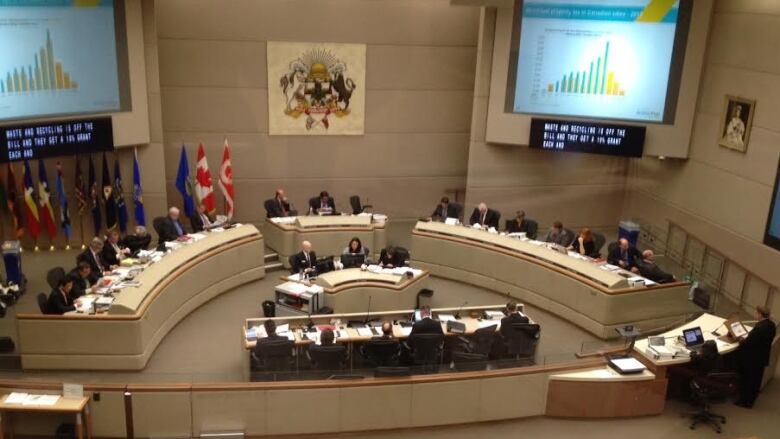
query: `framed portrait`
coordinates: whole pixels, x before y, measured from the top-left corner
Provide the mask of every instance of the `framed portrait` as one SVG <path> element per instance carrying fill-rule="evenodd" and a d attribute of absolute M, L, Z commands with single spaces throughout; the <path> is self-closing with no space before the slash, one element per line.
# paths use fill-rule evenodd
<path fill-rule="evenodd" d="M 724 147 L 745 153 L 749 141 L 756 101 L 734 96 L 726 95 L 720 124 L 719 141 L 719 145 Z"/>

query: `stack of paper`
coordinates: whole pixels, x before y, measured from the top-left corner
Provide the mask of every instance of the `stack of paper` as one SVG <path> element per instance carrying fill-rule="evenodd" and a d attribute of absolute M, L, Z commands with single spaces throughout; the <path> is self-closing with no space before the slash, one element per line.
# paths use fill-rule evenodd
<path fill-rule="evenodd" d="M 7 396 L 5 400 L 6 404 L 35 405 L 40 406 L 54 406 L 60 398 L 60 395 L 49 395 L 31 394 L 15 392 Z"/>

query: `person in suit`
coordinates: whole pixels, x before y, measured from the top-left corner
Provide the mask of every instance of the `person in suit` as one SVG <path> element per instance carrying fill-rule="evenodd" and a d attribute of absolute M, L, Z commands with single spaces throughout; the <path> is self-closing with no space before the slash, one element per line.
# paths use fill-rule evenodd
<path fill-rule="evenodd" d="M 179 220 L 180 213 L 179 209 L 175 207 L 170 207 L 168 213 L 168 215 L 162 223 L 160 229 L 159 238 L 160 242 L 165 242 L 174 241 L 181 237 L 186 235 L 186 231 L 183 225 Z"/>
<path fill-rule="evenodd" d="M 381 250 L 378 265 L 388 268 L 398 267 L 402 267 L 406 265 L 406 262 L 403 254 L 397 250 L 395 246 L 387 246 L 386 248 Z"/>
<path fill-rule="evenodd" d="M 116 230 L 112 230 L 108 232 L 108 236 L 101 253 L 103 262 L 111 266 L 118 266 L 122 260 L 131 253 L 129 249 L 121 247 L 119 243 L 119 232 Z"/>
<path fill-rule="evenodd" d="M 507 233 L 526 233 L 526 237 L 528 234 L 528 223 L 525 219 L 525 212 L 522 210 L 518 210 L 514 219 L 509 221 L 507 225 Z"/>
<path fill-rule="evenodd" d="M 73 280 L 66 276 L 58 280 L 57 286 L 50 294 L 47 301 L 47 308 L 49 313 L 61 315 L 71 311 L 75 311 L 75 307 L 73 299 L 70 294 L 73 286 Z"/>
<path fill-rule="evenodd" d="M 208 213 L 206 207 L 203 203 L 200 203 L 197 208 L 197 212 L 189 219 L 194 233 L 198 233 L 203 231 L 207 231 L 213 228 L 221 226 L 223 224 L 216 220 L 214 216 Z"/>
<path fill-rule="evenodd" d="M 120 242 L 120 247 L 124 247 L 129 249 L 131 254 L 136 254 L 138 251 L 147 249 L 151 243 L 151 235 L 148 234 L 146 227 L 138 224 L 135 228 L 135 233 L 126 235 Z"/>
<path fill-rule="evenodd" d="M 341 254 L 347 254 L 358 255 L 362 254 L 367 257 L 369 254 L 369 249 L 362 246 L 361 240 L 357 237 L 353 237 L 349 242 L 347 248 L 346 246 Z"/>
<path fill-rule="evenodd" d="M 421 319 L 414 323 L 411 330 L 410 335 L 419 334 L 443 334 L 443 330 L 439 321 L 432 318 L 432 313 L 430 308 L 426 306 L 420 307 L 420 313 Z"/>
<path fill-rule="evenodd" d="M 509 327 L 513 324 L 518 323 L 529 323 L 528 317 L 524 315 L 520 312 L 519 307 L 517 303 L 512 301 L 507 303 L 505 311 L 506 316 L 502 318 L 501 323 L 501 328 Z"/>
<path fill-rule="evenodd" d="M 317 258 L 315 253 L 312 248 L 312 244 L 308 241 L 303 241 L 301 245 L 301 251 L 293 256 L 291 267 L 292 273 L 297 273 L 301 271 L 305 274 L 309 274 L 315 271 Z"/>
<path fill-rule="evenodd" d="M 550 229 L 545 236 L 543 240 L 545 242 L 552 243 L 566 247 L 570 244 L 573 237 L 565 230 L 561 221 L 555 221 Z"/>
<path fill-rule="evenodd" d="M 627 239 L 621 238 L 618 245 L 609 252 L 607 260 L 609 264 L 616 265 L 626 270 L 629 270 L 635 273 L 639 273 L 638 263 L 642 260 L 642 256 L 636 248 L 630 245 Z"/>
<path fill-rule="evenodd" d="M 393 324 L 389 321 L 383 321 L 381 328 L 383 334 L 372 337 L 372 340 L 389 340 L 393 339 Z"/>
<path fill-rule="evenodd" d="M 273 198 L 267 202 L 266 206 L 267 218 L 273 218 L 294 216 L 298 213 L 292 210 L 289 202 L 284 190 L 282 189 L 277 189 Z"/>
<path fill-rule="evenodd" d="M 68 274 L 68 276 L 73 282 L 72 289 L 70 295 L 73 300 L 84 295 L 93 293 L 94 283 L 90 281 L 91 275 L 91 265 L 88 263 L 83 261 L 78 263 L 77 267 Z"/>
<path fill-rule="evenodd" d="M 320 337 L 320 346 L 331 346 L 335 344 L 335 335 L 333 331 L 329 329 L 326 329 L 321 332 Z"/>
<path fill-rule="evenodd" d="M 266 333 L 266 337 L 258 338 L 255 346 L 254 351 L 258 358 L 262 358 L 262 354 L 261 352 L 264 346 L 272 342 L 283 340 L 287 340 L 287 337 L 278 335 L 276 333 L 276 326 L 275 321 L 268 319 L 263 324 Z"/>
<path fill-rule="evenodd" d="M 762 381 L 765 367 L 769 365 L 771 346 L 776 334 L 776 326 L 770 319 L 770 310 L 763 306 L 756 306 L 756 312 L 758 321 L 746 337 L 740 339 L 737 353 L 740 382 L 740 391 L 739 398 L 735 404 L 745 408 L 752 408 L 758 395 Z"/>
<path fill-rule="evenodd" d="M 327 212 L 331 214 L 336 212 L 335 203 L 334 199 L 330 197 L 328 191 L 321 191 L 319 196 L 310 200 L 310 209 L 312 213 L 319 214 L 321 210 L 323 214 Z"/>
<path fill-rule="evenodd" d="M 84 262 L 89 263 L 91 270 L 89 281 L 93 284 L 97 283 L 102 276 L 110 270 L 110 266 L 102 261 L 102 253 L 104 245 L 103 241 L 98 237 L 94 237 L 86 250 L 77 256 L 77 264 Z"/>
<path fill-rule="evenodd" d="M 650 280 L 660 283 L 669 283 L 675 281 L 675 277 L 671 274 L 664 271 L 656 264 L 655 259 L 654 252 L 648 249 L 642 252 L 642 260 L 637 263 L 638 270 L 640 275 Z"/>
<path fill-rule="evenodd" d="M 595 244 L 592 232 L 589 228 L 583 228 L 578 234 L 569 246 L 568 249 L 589 257 L 597 257 L 599 256 L 595 249 Z"/>
<path fill-rule="evenodd" d="M 450 204 L 449 197 L 444 196 L 434 210 L 431 216 L 434 219 L 459 218 L 458 217 L 457 205 Z"/>
<path fill-rule="evenodd" d="M 500 213 L 493 209 L 489 209 L 486 204 L 483 202 L 476 207 L 472 213 L 469 221 L 471 226 L 478 224 L 484 228 L 488 228 L 492 227 L 498 229 L 499 225 Z"/>

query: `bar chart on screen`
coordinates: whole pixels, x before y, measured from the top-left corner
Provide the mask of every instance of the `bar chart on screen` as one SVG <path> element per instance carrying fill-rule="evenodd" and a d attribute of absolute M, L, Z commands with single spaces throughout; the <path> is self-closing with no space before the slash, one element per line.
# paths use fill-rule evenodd
<path fill-rule="evenodd" d="M 27 65 L 22 64 L 17 68 L 6 73 L 4 81 L 0 82 L 0 93 L 23 93 L 50 90 L 76 90 L 78 85 L 68 72 L 64 71 L 62 64 L 55 56 L 54 49 L 49 30 L 46 33 L 45 43 L 38 52 L 31 55 L 35 62 Z"/>

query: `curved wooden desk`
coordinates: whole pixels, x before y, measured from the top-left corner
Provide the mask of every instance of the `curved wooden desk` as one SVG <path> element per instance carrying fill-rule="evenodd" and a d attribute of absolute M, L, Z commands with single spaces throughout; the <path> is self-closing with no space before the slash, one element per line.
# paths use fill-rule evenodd
<path fill-rule="evenodd" d="M 94 370 L 138 370 L 143 369 L 154 350 L 166 334 L 183 318 L 209 300 L 238 286 L 265 277 L 263 237 L 253 225 L 243 225 L 226 231 L 209 233 L 205 238 L 165 255 L 160 261 L 149 266 L 135 278 L 142 283 L 137 287 L 128 287 L 121 290 L 107 313 L 94 315 L 61 315 L 21 314 L 17 316 L 17 322 L 23 369 Z"/>
<path fill-rule="evenodd" d="M 332 216 L 303 216 L 283 218 L 275 218 L 266 220 L 263 232 L 267 246 L 277 252 L 280 260 L 286 268 L 290 267 L 288 257 L 299 252 L 301 243 L 306 240 L 312 243 L 315 252 L 321 257 L 331 255 L 340 256 L 352 237 L 358 237 L 361 241 L 363 246 L 368 248 L 374 255 L 378 255 L 381 249 L 386 246 L 385 223 L 372 222 L 371 216 L 336 215 Z"/>
<path fill-rule="evenodd" d="M 452 226 L 434 222 L 419 222 L 413 230 L 411 255 L 415 266 L 425 269 L 434 275 L 472 284 L 512 296 L 523 302 L 534 304 L 553 313 L 604 339 L 616 337 L 615 328 L 635 324 L 647 332 L 677 324 L 696 309 L 688 300 L 689 284 L 681 282 L 661 285 L 630 287 L 628 279 L 632 274 L 612 272 L 589 260 L 570 256 L 531 242 L 461 226 Z"/>

